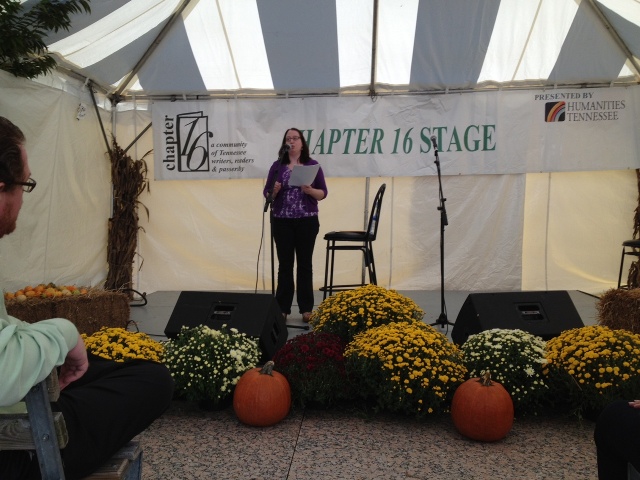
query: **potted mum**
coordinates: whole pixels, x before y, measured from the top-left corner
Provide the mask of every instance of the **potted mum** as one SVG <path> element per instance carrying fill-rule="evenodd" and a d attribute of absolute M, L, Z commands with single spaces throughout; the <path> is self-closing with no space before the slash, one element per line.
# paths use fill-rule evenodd
<path fill-rule="evenodd" d="M 311 321 L 315 331 L 320 332 L 333 333 L 339 336 L 346 342 L 351 341 L 355 335 L 365 330 L 394 322 L 420 322 L 425 312 L 411 299 L 396 292 L 396 291 L 370 284 L 356 289 L 339 292 L 324 300 L 313 313 Z"/>
<path fill-rule="evenodd" d="M 488 369 L 491 373 L 491 378 L 501 384 L 510 394 L 516 411 L 520 413 L 538 413 L 548 392 L 548 387 L 543 371 L 547 362 L 545 349 L 546 343 L 542 338 L 518 329 L 491 329 L 469 337 L 467 341 L 460 347 L 469 378 L 481 377 Z"/>
<path fill-rule="evenodd" d="M 165 345 L 165 362 L 175 382 L 176 395 L 187 400 L 199 402 L 202 408 L 215 409 L 226 405 L 230 401 L 234 386 L 245 372 L 256 366 L 261 356 L 257 340 L 251 338 L 235 329 L 224 326 L 218 331 L 203 325 L 193 328 L 183 327 L 177 337 L 168 341 Z"/>
<path fill-rule="evenodd" d="M 351 397 L 351 391 L 350 384 L 347 379 L 344 356 L 345 343 L 337 334 L 318 332 L 312 332 L 306 334 L 298 335 L 287 341 L 274 357 L 274 362 L 279 370 L 287 379 L 291 388 L 292 403 L 302 406 L 311 405 L 325 408 L 336 404 Z"/>
<path fill-rule="evenodd" d="M 458 385 L 464 381 L 466 372 L 460 350 L 441 333 L 421 322 L 394 322 L 367 330 L 357 335 L 347 347 L 345 354 L 348 375 L 354 382 L 354 387 L 359 394 L 375 403 L 378 409 L 404 413 L 421 417 L 430 414 L 448 411 L 451 399 Z"/>
<path fill-rule="evenodd" d="M 565 331 L 547 342 L 548 373 L 552 382 L 553 394 L 552 398 L 562 398 L 575 415 L 595 418 L 603 407 L 613 400 L 620 398 L 632 400 L 637 398 L 640 387 L 640 335 L 624 330 L 613 330 L 599 324 Z"/>
<path fill-rule="evenodd" d="M 163 358 L 164 350 L 162 343 L 154 340 L 145 333 L 128 331 L 122 328 L 113 328 L 103 327 L 98 331 L 90 335 L 82 334 L 87 351 L 99 357 L 119 362 L 124 362 L 130 360 L 147 360 L 157 362 L 161 362 Z"/>

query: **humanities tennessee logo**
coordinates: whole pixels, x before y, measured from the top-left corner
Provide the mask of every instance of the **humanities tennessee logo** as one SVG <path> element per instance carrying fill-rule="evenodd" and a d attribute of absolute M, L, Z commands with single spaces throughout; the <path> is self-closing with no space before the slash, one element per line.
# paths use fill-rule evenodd
<path fill-rule="evenodd" d="M 566 102 L 562 101 L 557 102 L 547 102 L 545 105 L 545 122 L 561 122 L 565 121 Z"/>
<path fill-rule="evenodd" d="M 214 137 L 208 127 L 208 116 L 204 116 L 202 111 L 189 113 L 179 114 L 176 118 L 166 115 L 164 119 L 164 129 L 165 149 L 163 163 L 166 169 L 171 171 L 176 170 L 180 172 L 209 172 L 209 138 Z"/>

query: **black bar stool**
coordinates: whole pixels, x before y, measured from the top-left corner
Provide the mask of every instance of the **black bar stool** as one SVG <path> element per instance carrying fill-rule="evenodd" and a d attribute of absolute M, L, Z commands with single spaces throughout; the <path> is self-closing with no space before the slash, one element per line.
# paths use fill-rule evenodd
<path fill-rule="evenodd" d="M 326 299 L 327 295 L 331 296 L 334 291 L 341 291 L 365 285 L 364 283 L 345 285 L 333 285 L 335 251 L 340 250 L 357 250 L 361 251 L 364 257 L 364 262 L 368 271 L 370 284 L 377 285 L 377 279 L 372 244 L 376 238 L 378 227 L 383 196 L 386 188 L 386 184 L 382 184 L 379 188 L 374 199 L 366 231 L 333 231 L 325 234 L 324 238 L 327 242 L 326 253 L 324 286 L 319 290 L 324 292 L 323 299 Z"/>
<path fill-rule="evenodd" d="M 626 256 L 634 256 L 640 259 L 640 239 L 634 239 L 630 240 L 627 240 L 622 243 L 622 250 L 619 275 L 618 279 L 617 288 L 624 288 L 629 289 L 629 285 L 621 285 L 621 281 L 623 269 L 624 261 Z M 626 251 L 628 247 L 630 250 Z"/>

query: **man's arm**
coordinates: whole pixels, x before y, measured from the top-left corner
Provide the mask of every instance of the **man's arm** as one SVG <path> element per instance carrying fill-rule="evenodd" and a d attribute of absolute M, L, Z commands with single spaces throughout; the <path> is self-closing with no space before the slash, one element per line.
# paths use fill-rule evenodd
<path fill-rule="evenodd" d="M 68 354 L 78 346 L 80 337 L 76 328 L 72 323 L 64 319 L 55 319 L 45 320 L 31 324 L 21 321 L 9 316 L 5 314 L 0 316 L 0 406 L 11 405 L 21 400 L 32 386 L 45 378 L 54 367 L 65 364 Z M 74 353 L 67 368 L 66 380 L 79 378 L 86 368 L 82 371 L 82 353 L 77 353 L 79 349 L 85 350 L 83 342 Z M 4 302 L 0 301 L 0 306 L 4 308 Z M 0 314 L 5 309 L 0 307 Z M 84 357 L 86 364 L 86 351 Z"/>

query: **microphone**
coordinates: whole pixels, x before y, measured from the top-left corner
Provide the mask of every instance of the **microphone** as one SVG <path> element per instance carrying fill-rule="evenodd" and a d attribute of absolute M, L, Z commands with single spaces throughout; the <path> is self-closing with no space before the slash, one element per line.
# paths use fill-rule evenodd
<path fill-rule="evenodd" d="M 430 138 L 431 141 L 434 148 L 435 149 L 437 150 L 438 147 L 437 144 L 436 136 L 434 135 L 433 134 Z"/>
<path fill-rule="evenodd" d="M 288 152 L 290 150 L 291 146 L 288 144 L 283 144 L 280 149 L 278 157 L 280 157 L 277 159 L 281 162 L 285 161 L 284 160 L 284 154 Z"/>

